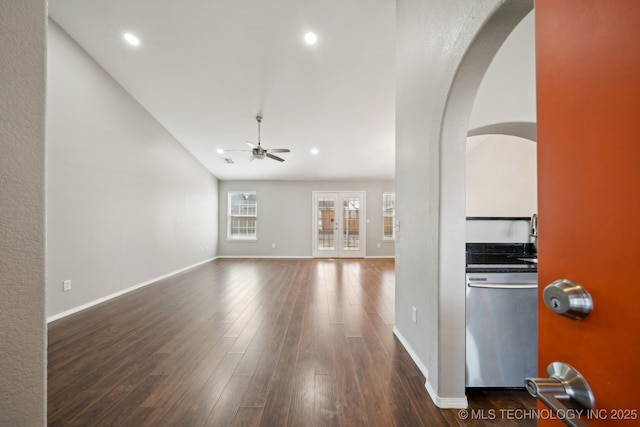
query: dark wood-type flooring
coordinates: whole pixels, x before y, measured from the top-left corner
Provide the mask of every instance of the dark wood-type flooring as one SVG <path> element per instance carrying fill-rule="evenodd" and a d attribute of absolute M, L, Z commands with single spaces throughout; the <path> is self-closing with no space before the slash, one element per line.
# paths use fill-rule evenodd
<path fill-rule="evenodd" d="M 458 410 L 441 410 L 433 404 L 425 389 L 425 380 L 393 333 L 394 309 L 394 263 L 392 259 L 328 260 L 256 259 L 244 260 L 220 259 L 49 324 L 48 371 L 48 423 L 52 426 L 423 426 L 535 425 L 535 421 L 502 418 L 500 409 L 535 409 L 535 401 L 522 390 L 495 391 L 469 390 L 468 398 L 476 419 L 463 419 Z"/>

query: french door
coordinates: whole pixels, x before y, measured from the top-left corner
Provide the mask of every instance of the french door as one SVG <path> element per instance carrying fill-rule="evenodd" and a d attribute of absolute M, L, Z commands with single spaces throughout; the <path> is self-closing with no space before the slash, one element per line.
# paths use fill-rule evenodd
<path fill-rule="evenodd" d="M 365 192 L 329 192 L 313 191 L 313 231 L 314 235 L 313 242 L 313 256 L 329 258 L 359 258 L 365 256 Z"/>

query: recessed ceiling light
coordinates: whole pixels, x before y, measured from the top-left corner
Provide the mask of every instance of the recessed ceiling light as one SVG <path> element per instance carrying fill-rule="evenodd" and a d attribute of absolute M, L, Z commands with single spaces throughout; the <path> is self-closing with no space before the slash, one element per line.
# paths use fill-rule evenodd
<path fill-rule="evenodd" d="M 140 40 L 134 35 L 130 33 L 125 33 L 123 36 L 126 41 L 130 44 L 134 46 L 139 46 L 140 44 Z"/>
<path fill-rule="evenodd" d="M 312 150 L 311 148 L 311 154 L 316 155 L 320 152 L 319 151 L 317 148 L 313 148 Z"/>
<path fill-rule="evenodd" d="M 219 154 L 224 154 L 224 150 L 219 148 L 220 149 L 218 149 L 215 151 Z"/>
<path fill-rule="evenodd" d="M 312 32 L 307 32 L 304 37 L 305 43 L 309 44 L 307 45 L 312 45 L 316 44 L 318 39 L 316 34 Z"/>

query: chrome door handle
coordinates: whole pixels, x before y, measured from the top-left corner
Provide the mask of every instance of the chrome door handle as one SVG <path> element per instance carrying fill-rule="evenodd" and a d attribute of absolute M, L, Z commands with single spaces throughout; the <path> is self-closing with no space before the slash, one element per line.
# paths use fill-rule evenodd
<path fill-rule="evenodd" d="M 527 390 L 532 396 L 537 398 L 541 401 L 548 407 L 567 425 L 575 427 L 586 427 L 586 425 L 581 419 L 573 417 L 568 417 L 567 414 L 576 414 L 575 410 L 593 409 L 595 406 L 595 400 L 590 387 L 582 375 L 574 368 L 567 364 L 560 362 L 553 362 L 547 367 L 548 378 L 529 378 L 525 379 L 525 385 Z"/>

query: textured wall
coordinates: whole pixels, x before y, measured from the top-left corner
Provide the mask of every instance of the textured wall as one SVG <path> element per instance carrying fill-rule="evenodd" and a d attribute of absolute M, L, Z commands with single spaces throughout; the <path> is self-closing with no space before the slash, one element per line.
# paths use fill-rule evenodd
<path fill-rule="evenodd" d="M 154 279 L 213 258 L 217 251 L 217 223 L 218 181 L 181 144 L 144 109 L 101 67 L 51 20 L 49 30 L 49 57 L 47 99 L 47 227 L 47 257 L 48 315 L 52 316 L 118 293 Z M 62 292 L 63 280 L 72 280 L 71 292 Z"/>
<path fill-rule="evenodd" d="M 0 0 L 0 228 L 1 232 L 0 247 L 0 425 L 13 427 L 46 425 L 46 352 L 45 295 L 45 241 L 44 177 L 45 153 L 46 5 L 44 1 L 26 1 Z"/>
<path fill-rule="evenodd" d="M 427 372 L 427 387 L 434 401 L 441 406 L 465 406 L 465 295 L 464 282 L 465 260 L 465 143 L 474 98 L 484 74 L 503 41 L 518 23 L 533 7 L 532 0 L 483 0 L 397 0 L 396 192 L 399 227 L 396 243 L 396 330 Z M 411 319 L 411 306 L 418 308 L 418 321 L 414 324 Z"/>

